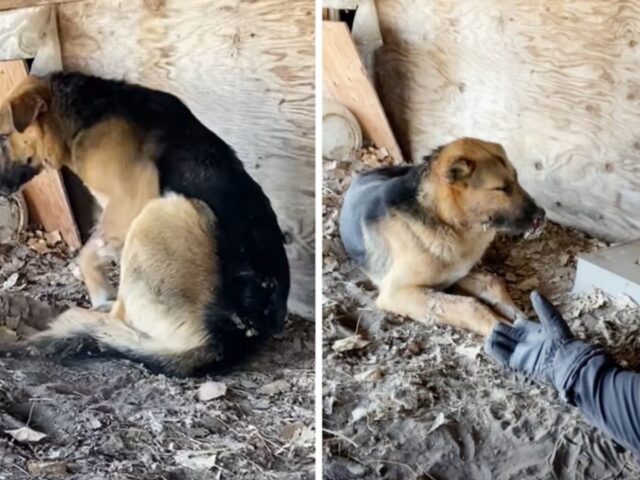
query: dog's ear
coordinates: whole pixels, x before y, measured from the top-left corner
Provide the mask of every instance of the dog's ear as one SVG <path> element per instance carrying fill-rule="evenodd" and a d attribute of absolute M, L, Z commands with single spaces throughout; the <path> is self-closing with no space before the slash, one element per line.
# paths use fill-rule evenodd
<path fill-rule="evenodd" d="M 454 159 L 447 169 L 447 180 L 451 183 L 457 182 L 465 179 L 469 177 L 473 172 L 475 168 L 475 162 L 465 157 L 461 156 Z"/>
<path fill-rule="evenodd" d="M 10 101 L 11 111 L 13 122 L 13 126 L 15 130 L 21 133 L 36 120 L 39 115 L 47 111 L 47 104 L 45 96 L 40 89 L 28 89 L 15 97 Z"/>

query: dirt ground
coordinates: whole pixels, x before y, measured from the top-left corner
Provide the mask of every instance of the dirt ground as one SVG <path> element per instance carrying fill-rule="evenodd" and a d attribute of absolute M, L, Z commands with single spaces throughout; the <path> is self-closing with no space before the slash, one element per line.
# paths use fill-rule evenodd
<path fill-rule="evenodd" d="M 211 378 L 180 380 L 150 374 L 140 366 L 125 360 L 76 362 L 63 365 L 44 358 L 0 358 L 0 480 L 39 478 L 51 473 L 70 479 L 202 480 L 207 479 L 312 479 L 314 469 L 314 360 L 313 323 L 291 316 L 283 334 L 267 342 L 259 353 L 229 373 Z M 25 236 L 19 245 L 0 245 L 0 342 L 11 343 L 34 327 L 41 327 L 53 313 L 71 306 L 88 304 L 84 288 L 78 277 L 76 264 L 54 238 L 39 236 Z"/>
<path fill-rule="evenodd" d="M 452 480 L 593 479 L 640 479 L 640 469 L 635 459 L 581 419 L 578 410 L 563 403 L 551 388 L 533 384 L 492 364 L 482 351 L 480 337 L 449 327 L 428 326 L 376 311 L 374 304 L 376 290 L 345 256 L 336 228 L 341 201 L 354 172 L 388 163 L 385 153 L 368 150 L 344 161 L 324 161 L 323 214 L 323 346 L 324 358 L 323 401 L 324 473 L 327 480 L 342 480 L 362 478 Z M 575 272 L 576 254 L 595 250 L 606 245 L 577 231 L 549 223 L 537 239 L 499 239 L 491 249 L 482 267 L 506 277 L 511 293 L 518 304 L 529 314 L 528 293 L 535 287 L 557 303 L 577 336 L 602 344 L 624 365 L 640 369 L 639 339 L 640 315 L 637 306 L 626 298 L 608 298 L 598 290 L 580 297 L 569 295 Z"/>

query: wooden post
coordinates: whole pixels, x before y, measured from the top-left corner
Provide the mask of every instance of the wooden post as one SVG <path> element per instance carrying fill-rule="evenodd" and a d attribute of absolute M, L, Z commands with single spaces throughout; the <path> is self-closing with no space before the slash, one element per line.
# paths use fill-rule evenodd
<path fill-rule="evenodd" d="M 342 22 L 324 21 L 323 26 L 323 80 L 325 93 L 335 100 L 347 107 L 357 118 L 363 130 L 365 137 L 369 138 L 379 148 L 385 147 L 397 163 L 402 162 L 402 155 L 374 86 L 370 82 L 347 25 Z"/>
<path fill-rule="evenodd" d="M 46 169 L 23 187 L 23 193 L 28 206 L 30 218 L 36 223 L 40 224 L 48 232 L 58 230 L 68 246 L 75 249 L 81 247 L 81 239 L 76 225 L 73 216 L 61 177 L 60 172 L 50 169 Z M 13 87 L 28 76 L 27 68 L 23 60 L 0 61 L 0 102 L 4 100 Z"/>

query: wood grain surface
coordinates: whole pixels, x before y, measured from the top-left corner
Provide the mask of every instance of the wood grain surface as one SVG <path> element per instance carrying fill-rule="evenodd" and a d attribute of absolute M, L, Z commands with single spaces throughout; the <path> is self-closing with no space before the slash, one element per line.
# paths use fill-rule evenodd
<path fill-rule="evenodd" d="M 549 212 L 552 219 L 608 239 L 625 240 L 640 237 L 640 19 L 640 2 L 627 0 L 510 1 L 486 0 L 413 2 L 409 0 L 378 0 L 377 5 L 385 44 L 377 56 L 378 80 L 382 99 L 402 148 L 415 159 L 455 137 L 471 135 L 502 143 L 519 171 L 522 182 Z"/>
<path fill-rule="evenodd" d="M 386 115 L 375 89 L 368 77 L 347 25 L 343 22 L 323 21 L 323 86 L 325 95 L 345 106 L 356 116 L 365 135 L 370 140 L 379 148 L 386 148 L 394 159 L 399 163 L 402 159 L 402 154 L 392 131 Z"/>
<path fill-rule="evenodd" d="M 88 0 L 57 6 L 64 68 L 137 83 L 174 93 L 188 105 L 199 119 L 234 148 L 245 165 L 271 198 L 282 228 L 291 242 L 288 249 L 293 275 L 290 307 L 305 316 L 312 316 L 314 292 L 314 2 L 310 0 L 271 0 L 251 1 L 229 0 Z"/>
<path fill-rule="evenodd" d="M 47 6 L 39 6 L 35 7 L 0 11 L 0 60 L 10 60 L 34 58 L 38 52 L 46 38 L 46 33 L 48 22 L 51 12 L 51 7 Z"/>
<path fill-rule="evenodd" d="M 47 232 L 58 230 L 67 244 L 73 248 L 78 248 L 82 245 L 80 238 L 67 197 L 60 173 L 54 170 L 45 169 L 24 186 L 23 192 L 29 211 L 30 220 L 43 226 Z M 28 76 L 27 70 L 23 60 L 0 62 L 0 101 L 2 101 L 15 85 Z"/>
<path fill-rule="evenodd" d="M 78 1 L 83 1 L 81 0 L 0 0 L 0 10 L 5 10 L 21 8 L 37 6 L 48 5 L 52 5 L 71 2 Z"/>

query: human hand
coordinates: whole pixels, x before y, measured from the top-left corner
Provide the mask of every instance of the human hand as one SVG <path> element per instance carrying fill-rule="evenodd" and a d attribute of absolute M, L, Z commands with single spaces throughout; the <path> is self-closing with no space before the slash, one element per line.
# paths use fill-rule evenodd
<path fill-rule="evenodd" d="M 573 336 L 567 324 L 557 310 L 545 297 L 535 291 L 530 295 L 533 307 L 540 320 L 540 323 L 524 319 L 518 319 L 513 325 L 497 324 L 485 341 L 484 350 L 491 358 L 501 365 L 526 375 L 534 380 L 554 385 L 553 368 L 554 359 L 558 348 L 573 340 Z"/>

